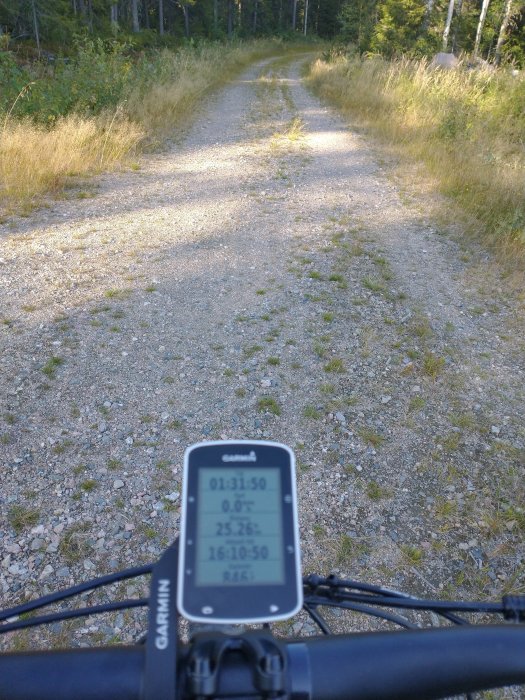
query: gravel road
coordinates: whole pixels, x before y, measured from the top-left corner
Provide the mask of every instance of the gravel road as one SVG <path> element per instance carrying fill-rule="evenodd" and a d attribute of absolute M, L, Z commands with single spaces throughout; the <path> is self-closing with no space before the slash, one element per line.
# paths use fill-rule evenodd
<path fill-rule="evenodd" d="M 164 153 L 147 157 L 127 173 L 108 174 L 71 190 L 69 198 L 0 227 L 0 467 L 0 601 L 4 605 L 122 567 L 154 559 L 177 532 L 182 453 L 187 445 L 206 438 L 272 438 L 292 445 L 298 455 L 304 571 L 337 572 L 427 595 L 498 596 L 503 590 L 525 591 L 525 435 L 523 299 L 513 291 L 488 255 L 427 216 L 424 196 L 401 189 L 380 152 L 307 91 L 300 79 L 301 61 L 276 60 L 255 66 L 209 102 L 189 131 Z M 139 623 L 135 617 L 120 614 L 113 618 L 53 626 L 54 639 L 72 638 L 76 645 L 135 636 Z M 131 595 L 142 592 L 137 584 L 122 584 L 118 591 Z M 311 630 L 301 619 L 293 629 Z"/>

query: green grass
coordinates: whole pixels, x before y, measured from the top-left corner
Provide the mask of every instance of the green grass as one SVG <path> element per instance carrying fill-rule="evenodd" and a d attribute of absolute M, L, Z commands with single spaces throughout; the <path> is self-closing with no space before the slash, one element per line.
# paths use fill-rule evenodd
<path fill-rule="evenodd" d="M 46 363 L 42 368 L 42 372 L 49 378 L 54 378 L 57 368 L 62 365 L 65 361 L 61 358 L 56 356 L 52 356 Z"/>
<path fill-rule="evenodd" d="M 371 429 L 367 428 L 362 428 L 358 430 L 359 436 L 367 443 L 371 445 L 375 448 L 380 447 L 384 443 L 385 439 L 383 436 Z"/>
<path fill-rule="evenodd" d="M 246 358 L 250 358 L 252 357 L 263 349 L 262 346 L 256 344 L 244 348 L 243 353 Z"/>
<path fill-rule="evenodd" d="M 436 355 L 432 352 L 428 352 L 424 354 L 423 363 L 423 371 L 425 374 L 435 380 L 443 370 L 445 366 L 445 359 Z"/>
<path fill-rule="evenodd" d="M 377 501 L 386 498 L 388 498 L 391 494 L 389 490 L 379 485 L 376 481 L 372 480 L 366 484 L 366 493 L 368 497 L 372 500 Z"/>
<path fill-rule="evenodd" d="M 267 358 L 267 364 L 273 366 L 281 365 L 280 364 L 280 359 L 277 357 L 272 357 L 274 356 Z"/>
<path fill-rule="evenodd" d="M 416 547 L 408 545 L 401 545 L 400 549 L 407 564 L 414 566 L 418 566 L 422 563 L 424 556 L 424 551 Z"/>
<path fill-rule="evenodd" d="M 39 510 L 21 505 L 12 505 L 8 511 L 8 519 L 9 523 L 14 530 L 18 534 L 28 527 L 33 527 L 38 523 L 40 516 Z"/>
<path fill-rule="evenodd" d="M 346 371 L 343 360 L 339 358 L 334 358 L 324 365 L 324 371 L 330 373 L 343 373 Z"/>
<path fill-rule="evenodd" d="M 267 396 L 260 398 L 257 402 L 257 410 L 260 412 L 267 412 L 280 417 L 282 411 L 280 406 L 274 398 Z"/>
<path fill-rule="evenodd" d="M 313 406 L 309 405 L 307 405 L 303 410 L 303 416 L 310 419 L 317 419 L 321 418 L 322 414 L 320 411 Z"/>
<path fill-rule="evenodd" d="M 89 539 L 88 532 L 89 534 L 90 524 L 81 522 L 71 526 L 65 530 L 59 544 L 59 551 L 63 559 L 67 564 L 72 565 L 87 557 L 91 551 L 91 546 L 88 541 Z"/>

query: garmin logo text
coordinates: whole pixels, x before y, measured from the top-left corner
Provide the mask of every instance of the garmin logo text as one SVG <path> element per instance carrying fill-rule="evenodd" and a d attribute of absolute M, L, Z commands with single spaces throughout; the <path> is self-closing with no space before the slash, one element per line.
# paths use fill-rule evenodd
<path fill-rule="evenodd" d="M 157 649 L 164 650 L 168 647 L 169 639 L 170 587 L 170 579 L 159 579 L 158 583 L 157 598 L 156 623 L 156 630 L 155 645 Z"/>
<path fill-rule="evenodd" d="M 247 454 L 222 454 L 222 462 L 257 462 L 257 457 L 256 453 L 252 450 Z"/>

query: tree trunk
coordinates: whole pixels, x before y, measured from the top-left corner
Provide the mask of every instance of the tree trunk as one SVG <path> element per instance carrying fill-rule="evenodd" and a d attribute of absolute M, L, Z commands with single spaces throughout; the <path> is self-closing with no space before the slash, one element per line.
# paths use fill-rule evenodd
<path fill-rule="evenodd" d="M 499 65 L 501 61 L 501 53 L 504 42 L 505 41 L 507 28 L 511 17 L 512 11 L 512 0 L 506 0 L 503 20 L 501 25 L 496 47 L 495 54 L 495 64 Z"/>
<path fill-rule="evenodd" d="M 253 24 L 253 34 L 255 34 L 257 30 L 257 20 L 258 4 L 258 0 L 254 0 Z"/>
<path fill-rule="evenodd" d="M 84 0 L 78 0 L 78 7 L 83 21 L 87 23 L 87 14 L 85 2 Z"/>
<path fill-rule="evenodd" d="M 77 13 L 77 4 L 76 0 L 72 0 L 72 5 L 73 13 L 76 17 Z"/>
<path fill-rule="evenodd" d="M 140 30 L 138 11 L 138 0 L 131 0 L 132 20 L 132 31 L 137 34 Z"/>
<path fill-rule="evenodd" d="M 292 20 L 292 31 L 295 31 L 296 27 L 297 9 L 297 0 L 293 0 Z"/>
<path fill-rule="evenodd" d="M 227 11 L 227 32 L 228 38 L 231 38 L 233 33 L 233 0 L 228 0 Z"/>
<path fill-rule="evenodd" d="M 447 50 L 449 33 L 450 33 L 451 24 L 453 16 L 455 0 L 449 0 L 449 4 L 448 9 L 446 23 L 443 35 L 443 51 L 446 52 Z"/>
<path fill-rule="evenodd" d="M 219 10 L 218 0 L 213 0 L 213 23 L 214 33 L 217 34 L 218 32 L 218 8 Z"/>
<path fill-rule="evenodd" d="M 308 15 L 308 0 L 305 0 L 304 19 L 304 27 L 303 32 L 305 37 L 307 35 Z"/>
<path fill-rule="evenodd" d="M 145 29 L 149 30 L 150 28 L 150 22 L 149 11 L 148 0 L 144 0 L 143 6 L 144 10 L 144 21 Z"/>
<path fill-rule="evenodd" d="M 490 0 L 483 0 L 483 2 L 479 20 L 477 30 L 473 55 L 474 58 L 477 58 L 479 51 L 480 43 L 483 29 L 487 13 Z"/>
<path fill-rule="evenodd" d="M 34 35 L 37 47 L 38 54 L 39 58 L 41 54 L 40 40 L 38 24 L 35 0 L 32 0 L 33 27 L 34 31 Z"/>
<path fill-rule="evenodd" d="M 162 36 L 164 35 L 164 5 L 163 0 L 159 0 L 158 3 L 159 26 L 159 35 Z"/>
<path fill-rule="evenodd" d="M 182 5 L 184 17 L 185 36 L 188 40 L 190 37 L 190 33 L 189 12 L 189 7 L 186 3 Z"/>

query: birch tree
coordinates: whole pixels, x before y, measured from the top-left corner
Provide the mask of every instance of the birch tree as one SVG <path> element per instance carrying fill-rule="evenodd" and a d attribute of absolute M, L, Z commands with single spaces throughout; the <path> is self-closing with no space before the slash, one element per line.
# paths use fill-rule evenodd
<path fill-rule="evenodd" d="M 40 58 L 41 49 L 40 44 L 40 39 L 38 23 L 36 7 L 35 0 L 32 0 L 32 8 L 33 22 L 35 42 L 36 42 L 38 54 Z"/>
<path fill-rule="evenodd" d="M 501 55 L 503 44 L 506 38 L 506 34 L 509 23 L 512 13 L 512 4 L 513 0 L 506 0 L 505 5 L 504 14 L 498 37 L 497 43 L 495 51 L 495 61 L 496 65 L 499 65 L 501 61 Z"/>
<path fill-rule="evenodd" d="M 448 44 L 448 39 L 450 31 L 454 10 L 455 0 L 449 0 L 447 16 L 445 28 L 443 34 L 443 51 L 446 52 Z"/>
<path fill-rule="evenodd" d="M 159 35 L 162 36 L 164 35 L 164 0 L 158 0 L 158 9 L 159 31 Z"/>
<path fill-rule="evenodd" d="M 473 57 L 477 58 L 479 51 L 480 43 L 483 29 L 489 5 L 490 0 L 483 0 L 483 2 L 478 24 L 477 29 L 474 49 L 473 53 Z"/>
<path fill-rule="evenodd" d="M 304 17 L 304 22 L 303 33 L 305 37 L 307 35 L 308 17 L 308 0 L 305 0 Z"/>
<path fill-rule="evenodd" d="M 132 31 L 137 34 L 140 30 L 138 11 L 138 0 L 131 0 L 132 20 Z"/>

